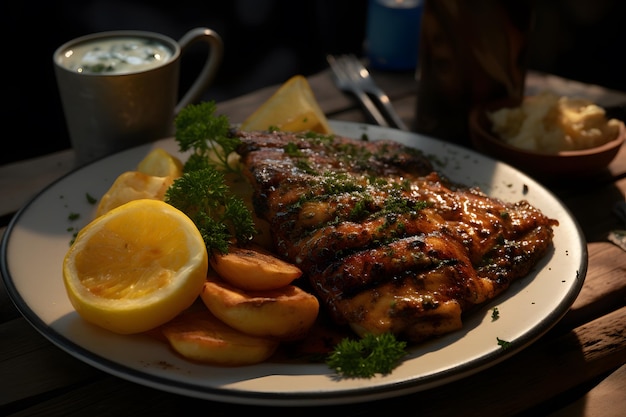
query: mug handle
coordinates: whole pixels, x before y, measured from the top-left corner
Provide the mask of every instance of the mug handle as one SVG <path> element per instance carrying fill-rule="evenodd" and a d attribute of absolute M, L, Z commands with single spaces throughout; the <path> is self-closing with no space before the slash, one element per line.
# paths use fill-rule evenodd
<path fill-rule="evenodd" d="M 223 41 L 218 33 L 208 28 L 194 28 L 187 32 L 178 42 L 181 48 L 181 56 L 187 48 L 198 41 L 204 41 L 209 45 L 210 49 L 208 58 L 201 72 L 188 90 L 184 95 L 176 106 L 174 112 L 176 116 L 182 108 L 198 100 L 204 91 L 211 83 L 215 77 L 222 60 L 223 54 Z"/>

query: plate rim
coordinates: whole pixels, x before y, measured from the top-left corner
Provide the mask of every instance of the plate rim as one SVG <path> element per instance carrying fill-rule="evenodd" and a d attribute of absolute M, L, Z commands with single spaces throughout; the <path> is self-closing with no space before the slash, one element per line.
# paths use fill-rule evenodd
<path fill-rule="evenodd" d="M 454 144 L 443 143 L 447 146 L 478 155 L 497 164 L 503 164 L 556 200 L 572 222 L 579 238 L 581 257 L 578 269 L 579 275 L 559 304 L 560 308 L 552 311 L 530 330 L 513 341 L 512 349 L 500 349 L 456 367 L 446 369 L 440 372 L 391 384 L 365 386 L 357 389 L 342 389 L 331 391 L 293 393 L 246 391 L 203 386 L 147 373 L 94 353 L 47 325 L 30 307 L 19 292 L 9 271 L 8 248 L 11 236 L 20 219 L 37 200 L 58 183 L 97 162 L 73 169 L 44 187 L 16 212 L 7 226 L 0 244 L 0 271 L 8 296 L 22 316 L 42 335 L 53 344 L 78 359 L 100 370 L 129 381 L 160 390 L 191 397 L 238 404 L 284 406 L 305 405 L 335 405 L 395 397 L 428 389 L 449 383 L 479 372 L 494 365 L 522 351 L 553 327 L 565 314 L 578 295 L 584 283 L 588 265 L 587 245 L 580 225 L 569 209 L 548 189 L 514 167 L 490 157 Z M 444 141 L 415 133 L 355 122 L 329 120 L 332 128 L 341 131 L 343 127 L 371 132 L 397 132 L 440 142 Z M 131 152 L 147 145 L 141 145 L 103 158 L 114 158 L 123 152 Z"/>

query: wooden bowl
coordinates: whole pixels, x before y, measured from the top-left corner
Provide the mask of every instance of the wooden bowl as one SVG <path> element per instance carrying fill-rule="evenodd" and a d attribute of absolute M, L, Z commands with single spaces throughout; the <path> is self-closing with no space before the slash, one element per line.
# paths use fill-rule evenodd
<path fill-rule="evenodd" d="M 492 123 L 486 113 L 508 106 L 502 103 L 495 103 L 491 105 L 477 107 L 472 110 L 469 117 L 469 126 L 472 145 L 479 151 L 489 155 L 499 160 L 510 164 L 532 176 L 547 177 L 580 176 L 597 173 L 606 168 L 615 157 L 626 138 L 626 129 L 623 122 L 620 122 L 620 128 L 618 136 L 609 142 L 599 146 L 583 150 L 563 151 L 556 153 L 545 153 L 532 151 L 519 148 L 506 143 L 492 132 Z"/>

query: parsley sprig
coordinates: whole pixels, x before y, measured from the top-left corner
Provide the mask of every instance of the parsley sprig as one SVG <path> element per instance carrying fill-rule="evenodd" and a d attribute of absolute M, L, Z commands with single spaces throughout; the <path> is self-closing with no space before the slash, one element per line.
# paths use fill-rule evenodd
<path fill-rule="evenodd" d="M 252 216 L 244 202 L 237 197 L 231 194 L 222 173 L 207 166 L 207 168 L 186 172 L 180 177 L 167 189 L 165 201 L 187 214 L 196 225 L 202 236 L 209 252 L 216 250 L 222 253 L 227 253 L 229 243 L 233 238 L 238 242 L 243 243 L 252 239 L 256 231 Z"/>
<path fill-rule="evenodd" d="M 222 253 L 227 253 L 229 244 L 233 242 L 244 243 L 252 239 L 256 233 L 256 229 L 252 214 L 243 201 L 232 193 L 225 181 L 224 172 L 235 172 L 238 168 L 229 163 L 229 155 L 233 153 L 240 142 L 238 138 L 230 134 L 230 124 L 226 116 L 215 116 L 215 103 L 211 101 L 193 105 L 189 105 L 182 109 L 175 120 L 176 130 L 175 138 L 182 152 L 189 150 L 193 151 L 183 168 L 183 175 L 175 180 L 165 193 L 165 201 L 182 211 L 191 218 L 202 235 L 209 254 L 216 250 Z"/>
<path fill-rule="evenodd" d="M 392 333 L 384 333 L 380 335 L 367 334 L 360 339 L 346 338 L 341 340 L 327 358 L 326 363 L 329 367 L 339 374 L 345 377 L 358 378 L 370 378 L 377 374 L 388 374 L 397 366 L 399 362 L 406 354 L 406 342 L 398 340 Z"/>
<path fill-rule="evenodd" d="M 175 138 L 179 146 L 180 151 L 184 152 L 193 149 L 192 153 L 185 165 L 185 171 L 194 170 L 204 168 L 208 165 L 212 165 L 217 169 L 225 171 L 239 171 L 239 166 L 229 161 L 229 155 L 235 152 L 240 143 L 240 139 L 231 134 L 230 123 L 227 117 L 223 115 L 215 115 L 216 107 L 215 102 L 209 101 L 187 106 L 180 111 L 175 120 L 176 133 Z"/>

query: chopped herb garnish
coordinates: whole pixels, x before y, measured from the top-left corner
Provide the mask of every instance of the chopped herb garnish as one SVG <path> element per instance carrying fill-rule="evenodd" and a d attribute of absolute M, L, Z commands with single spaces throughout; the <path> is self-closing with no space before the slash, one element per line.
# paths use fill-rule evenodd
<path fill-rule="evenodd" d="M 71 221 L 72 221 L 76 220 L 80 218 L 80 214 L 78 213 L 71 213 L 68 215 L 68 219 Z"/>
<path fill-rule="evenodd" d="M 283 148 L 286 154 L 291 157 L 299 157 L 303 156 L 303 154 L 296 144 L 292 142 L 288 142 Z"/>
<path fill-rule="evenodd" d="M 349 215 L 349 219 L 353 221 L 358 221 L 358 220 L 366 218 L 370 213 L 369 207 L 373 200 L 370 195 L 364 195 L 363 198 L 357 201 L 354 206 L 351 210 Z"/>
<path fill-rule="evenodd" d="M 306 160 L 296 160 L 294 164 L 297 168 L 306 173 L 312 175 L 318 175 L 319 173 L 314 169 L 311 166 Z"/>
<path fill-rule="evenodd" d="M 345 338 L 341 340 L 327 358 L 326 363 L 329 367 L 342 376 L 353 378 L 370 378 L 377 374 L 388 374 L 398 365 L 400 360 L 406 355 L 406 342 L 398 340 L 392 333 L 385 333 L 380 335 L 367 334 L 360 339 Z"/>
<path fill-rule="evenodd" d="M 509 348 L 511 344 L 511 342 L 501 339 L 498 337 L 497 336 L 497 341 L 498 345 L 505 349 Z"/>
<path fill-rule="evenodd" d="M 97 202 L 97 199 L 89 194 L 90 193 L 86 193 L 86 198 L 88 203 L 93 205 L 94 204 Z"/>
<path fill-rule="evenodd" d="M 497 307 L 495 307 L 492 309 L 492 313 L 491 315 L 492 321 L 495 321 L 499 319 L 499 311 Z"/>
<path fill-rule="evenodd" d="M 75 231 L 72 235 L 72 239 L 70 241 L 69 246 L 73 245 L 73 243 L 74 243 L 78 233 L 78 231 Z"/>

